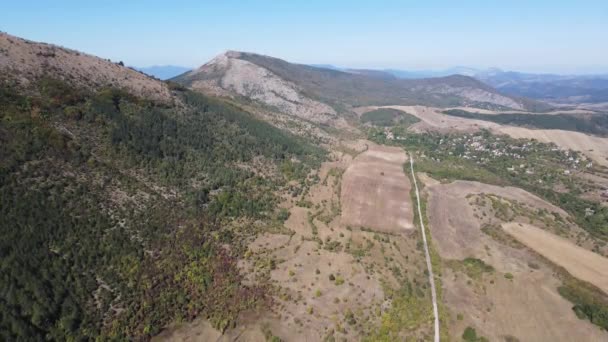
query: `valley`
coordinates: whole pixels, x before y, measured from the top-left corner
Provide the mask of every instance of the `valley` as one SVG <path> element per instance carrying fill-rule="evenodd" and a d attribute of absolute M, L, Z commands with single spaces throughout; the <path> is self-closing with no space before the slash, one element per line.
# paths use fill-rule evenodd
<path fill-rule="evenodd" d="M 0 234 L 0 340 L 269 341 L 529 341 L 605 341 L 608 337 L 608 144 L 603 111 L 558 108 L 539 100 L 508 95 L 464 74 L 409 80 L 368 71 L 338 70 L 293 63 L 254 53 L 228 51 L 165 82 L 106 59 L 68 49 L 0 33 Z"/>

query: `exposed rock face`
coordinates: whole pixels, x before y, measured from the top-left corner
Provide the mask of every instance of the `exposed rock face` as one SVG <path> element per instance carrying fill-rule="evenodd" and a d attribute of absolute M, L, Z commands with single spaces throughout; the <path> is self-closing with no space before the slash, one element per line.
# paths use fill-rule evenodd
<path fill-rule="evenodd" d="M 43 76 L 48 76 L 65 81 L 75 86 L 91 89 L 97 89 L 108 86 L 123 88 L 135 95 L 158 101 L 165 102 L 171 100 L 171 92 L 166 84 L 162 82 L 119 64 L 80 52 L 45 43 L 39 43 L 15 37 L 4 33 L 0 33 L 0 73 L 5 74 L 7 79 L 11 79 L 23 85 Z"/>
<path fill-rule="evenodd" d="M 240 59 L 241 53 L 229 51 L 220 55 L 201 67 L 184 76 L 193 80 L 190 86 L 194 89 L 211 92 L 220 95 L 230 95 L 234 94 L 250 98 L 268 106 L 273 107 L 284 113 L 315 122 L 325 122 L 336 117 L 336 112 L 332 107 L 303 95 L 303 90 L 295 84 L 279 77 L 267 69 L 250 62 Z"/>

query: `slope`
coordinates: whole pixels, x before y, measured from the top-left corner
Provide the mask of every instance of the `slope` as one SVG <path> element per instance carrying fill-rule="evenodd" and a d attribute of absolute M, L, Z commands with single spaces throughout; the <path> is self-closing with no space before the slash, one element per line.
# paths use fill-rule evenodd
<path fill-rule="evenodd" d="M 3 35 L 2 72 L 0 87 L 0 235 L 0 340 L 88 340 L 93 339 L 146 340 L 175 320 L 190 320 L 203 313 L 220 331 L 234 324 L 241 311 L 263 306 L 266 300 L 266 285 L 245 286 L 236 264 L 248 239 L 276 223 L 276 192 L 290 179 L 300 179 L 323 158 L 323 151 L 302 140 L 279 130 L 224 102 L 188 91 L 172 90 L 165 84 L 118 65 L 73 51 Z M 52 57 L 34 52 L 54 50 Z M 21 66 L 21 55 L 29 62 Z"/>
<path fill-rule="evenodd" d="M 129 90 L 132 94 L 164 102 L 171 100 L 171 95 L 167 85 L 130 68 L 125 68 L 122 62 L 113 63 L 107 60 L 76 51 L 50 44 L 34 42 L 16 37 L 0 32 L 0 75 L 3 81 L 11 80 L 15 81 L 15 86 L 26 87 L 32 82 L 46 75 L 50 75 L 74 87 L 93 90 L 108 86 Z"/>

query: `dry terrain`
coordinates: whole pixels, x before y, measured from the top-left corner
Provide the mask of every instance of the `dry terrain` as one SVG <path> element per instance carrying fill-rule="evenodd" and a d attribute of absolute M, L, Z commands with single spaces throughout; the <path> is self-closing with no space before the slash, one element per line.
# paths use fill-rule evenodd
<path fill-rule="evenodd" d="M 563 267 L 571 274 L 579 279 L 586 281 L 596 286 L 608 294 L 608 259 L 590 251 L 578 246 L 563 238 L 532 225 L 520 223 L 511 222 L 503 224 L 503 229 L 519 241 L 548 259 L 552 262 Z"/>
<path fill-rule="evenodd" d="M 477 131 L 482 128 L 489 129 L 496 129 L 501 126 L 491 122 L 480 120 L 467 119 L 446 115 L 440 112 L 444 109 L 422 106 L 387 106 L 381 108 L 391 108 L 403 111 L 418 117 L 421 121 L 411 126 L 412 130 L 421 132 L 426 131 L 438 131 L 444 133 L 455 132 L 470 132 Z"/>
<path fill-rule="evenodd" d="M 16 37 L 0 32 L 0 73 L 6 74 L 7 78 L 11 78 L 18 82 L 26 84 L 32 79 L 52 74 L 75 86 L 96 89 L 109 86 L 126 89 L 135 95 L 164 102 L 170 101 L 172 97 L 168 87 L 164 82 L 152 78 L 144 74 L 110 61 L 80 52 L 49 44 L 34 42 Z"/>
<path fill-rule="evenodd" d="M 194 79 L 191 85 L 193 89 L 223 96 L 229 96 L 233 94 L 250 98 L 285 113 L 315 122 L 321 122 L 325 123 L 337 117 L 334 109 L 326 104 L 314 100 L 302 94 L 302 89 L 292 82 L 281 78 L 269 70 L 248 61 L 240 59 L 241 53 L 234 51 L 229 51 L 218 56 L 199 68 L 188 73 L 183 78 Z"/>
<path fill-rule="evenodd" d="M 369 149 L 356 158 L 344 173 L 341 191 L 342 204 L 343 210 L 342 223 L 354 227 L 366 227 L 388 233 L 398 233 L 413 228 L 412 220 L 413 216 L 412 205 L 409 200 L 409 193 L 412 187 L 404 172 L 403 166 L 406 161 L 406 155 L 401 149 L 370 144 Z"/>
<path fill-rule="evenodd" d="M 262 234 L 252 241 L 245 259 L 240 264 L 248 282 L 270 284 L 273 294 L 271 310 L 255 314 L 255 318 L 245 319 L 222 336 L 203 319 L 167 330 L 160 338 L 182 341 L 200 341 L 206 339 L 254 341 L 264 341 L 274 335 L 285 341 L 317 341 L 332 337 L 336 340 L 356 341 L 378 333 L 379 327 L 408 331 L 407 336 L 424 341 L 432 336 L 432 319 L 430 294 L 427 290 L 424 259 L 417 230 L 413 229 L 409 179 L 402 170 L 406 157 L 404 150 L 376 145 L 367 141 L 355 141 L 336 148 L 350 153 L 335 151 L 332 155 L 333 161 L 324 163 L 318 173 L 319 181 L 301 196 L 295 197 L 285 194 L 282 206 L 289 209 L 290 215 L 281 229 Z M 408 300 L 408 311 L 406 315 L 407 323 L 396 326 L 389 323 L 396 319 L 391 312 L 393 300 L 387 291 L 397 291 L 405 281 L 411 281 L 417 297 Z"/>
<path fill-rule="evenodd" d="M 560 209 L 521 189 L 486 185 L 481 183 L 460 181 L 448 184 L 441 184 L 424 176 L 420 179 L 425 181 L 428 198 L 427 216 L 435 247 L 442 259 L 443 267 L 442 281 L 443 301 L 449 311 L 448 327 L 452 336 L 461 336 L 467 325 L 475 328 L 479 335 L 495 340 L 506 340 L 516 338 L 521 341 L 602 341 L 608 339 L 608 334 L 587 321 L 578 319 L 572 309 L 572 304 L 558 294 L 557 289 L 561 282 L 550 265 L 546 264 L 536 253 L 526 248 L 501 230 L 500 225 L 508 221 L 530 223 L 541 226 L 548 230 L 559 224 L 569 224 L 567 214 Z M 567 237 L 572 241 L 583 230 L 570 227 L 574 231 Z"/>

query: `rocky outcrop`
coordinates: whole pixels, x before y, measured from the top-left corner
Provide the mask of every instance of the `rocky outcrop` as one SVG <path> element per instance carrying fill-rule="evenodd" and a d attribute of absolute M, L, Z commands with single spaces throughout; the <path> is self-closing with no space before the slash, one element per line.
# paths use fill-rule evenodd
<path fill-rule="evenodd" d="M 304 91 L 295 84 L 279 77 L 269 70 L 248 61 L 239 59 L 241 53 L 230 51 L 215 58 L 201 67 L 183 76 L 186 79 L 190 80 L 189 86 L 194 89 L 226 96 L 237 95 L 249 98 L 276 109 L 281 112 L 315 122 L 326 122 L 336 117 L 336 112 L 332 107 L 303 95 Z"/>

